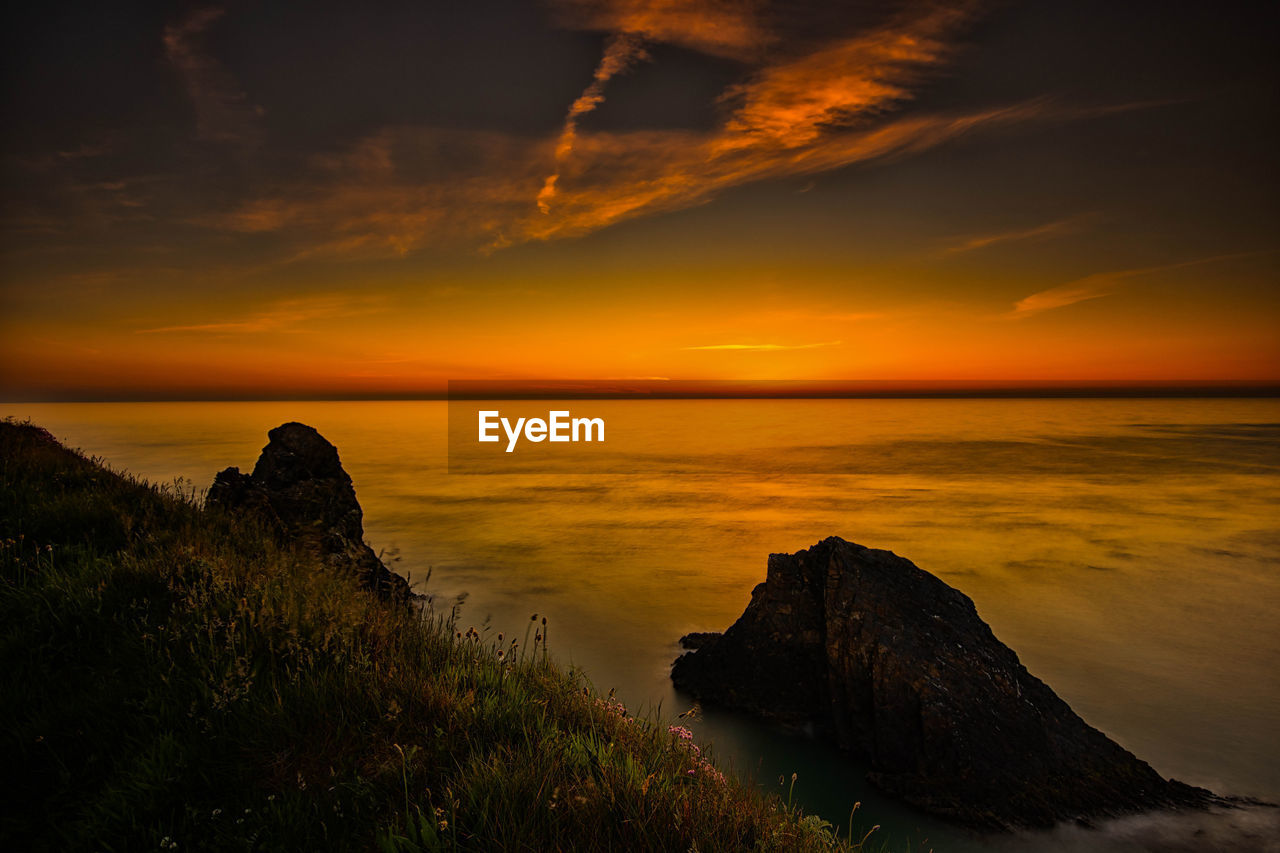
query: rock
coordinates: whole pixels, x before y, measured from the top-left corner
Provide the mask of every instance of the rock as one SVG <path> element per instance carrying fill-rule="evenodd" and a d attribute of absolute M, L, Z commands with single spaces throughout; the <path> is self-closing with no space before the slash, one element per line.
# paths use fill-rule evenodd
<path fill-rule="evenodd" d="M 880 788 L 928 811 L 981 828 L 1045 827 L 1064 820 L 1082 821 L 1152 809 L 1201 808 L 1219 800 L 1205 790 L 1161 778 L 1150 766 L 1083 721 L 1047 685 L 1027 672 L 1013 651 L 996 639 L 967 596 L 901 557 L 832 537 L 795 555 L 771 554 L 766 581 L 755 588 L 745 613 L 722 635 L 702 635 L 703 647 L 678 657 L 671 672 L 675 686 L 707 704 L 737 708 L 774 721 L 811 726 L 870 764 L 869 780 Z"/>
<path fill-rule="evenodd" d="M 362 512 L 350 478 L 341 465 L 336 448 L 311 427 L 292 421 L 269 431 L 269 441 L 249 476 L 232 466 L 218 473 L 206 499 L 209 504 L 234 512 L 253 513 L 273 524 L 280 534 L 312 549 L 333 567 L 357 574 L 362 584 L 385 598 L 403 600 L 414 597 L 405 579 L 389 570 L 363 540 Z"/>
<path fill-rule="evenodd" d="M 681 637 L 679 642 L 682 648 L 687 649 L 698 649 L 718 639 L 723 635 L 717 632 L 692 632 Z"/>

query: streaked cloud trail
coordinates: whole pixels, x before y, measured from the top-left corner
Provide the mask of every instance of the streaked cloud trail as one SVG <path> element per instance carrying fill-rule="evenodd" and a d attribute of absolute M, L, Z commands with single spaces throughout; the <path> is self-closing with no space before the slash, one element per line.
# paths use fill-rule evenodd
<path fill-rule="evenodd" d="M 1235 253 L 1195 259 L 1163 265 L 1098 273 L 1032 294 L 1017 301 L 1011 311 L 1002 316 L 1006 319 L 1023 319 L 1043 312 L 1110 295 L 1128 280 L 1168 271 L 1270 254 L 1266 251 Z"/>
<path fill-rule="evenodd" d="M 1083 217 L 1071 217 L 1036 226 L 970 237 L 946 249 L 946 253 L 953 254 L 983 249 L 990 246 L 1005 243 L 1054 237 L 1076 232 L 1083 224 Z"/>
<path fill-rule="evenodd" d="M 594 73 L 593 80 L 584 92 L 571 105 L 555 151 L 556 171 L 546 179 L 537 197 L 537 207 L 543 215 L 550 213 L 550 204 L 555 195 L 561 167 L 566 159 L 572 152 L 577 133 L 577 121 L 603 102 L 605 86 L 610 80 L 647 56 L 641 40 L 634 35 L 622 34 L 610 38 L 606 43 L 604 54 Z"/>

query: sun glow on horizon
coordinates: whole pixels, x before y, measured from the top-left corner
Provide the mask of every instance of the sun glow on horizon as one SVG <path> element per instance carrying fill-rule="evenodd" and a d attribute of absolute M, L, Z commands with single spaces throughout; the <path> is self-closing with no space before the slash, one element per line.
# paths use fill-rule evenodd
<path fill-rule="evenodd" d="M 1080 28 L 1096 51 L 1056 35 L 1068 6 L 1006 11 L 982 2 L 869 4 L 864 9 L 685 2 L 553 0 L 548 7 L 506 9 L 519 26 L 496 40 L 489 31 L 502 16 L 394 7 L 368 25 L 367 50 L 333 51 L 349 34 L 336 18 L 226 8 L 132 20 L 141 53 L 112 45 L 59 62 L 16 54 L 23 75 L 7 147 L 4 265 L 0 285 L 0 395 L 7 399 L 441 394 L 448 379 L 651 376 L 680 379 L 932 382 L 1280 381 L 1280 311 L 1273 133 L 1261 105 L 1274 60 L 1245 49 L 1264 32 L 1243 13 L 1206 22 L 1180 9 L 1155 34 L 1118 14 Z M 1212 32 L 1203 62 L 1170 64 L 1171 45 Z M 104 81 L 113 81 L 110 116 L 93 96 Z M 328 80 L 321 99 L 297 80 Z M 389 94 L 407 79 L 415 99 Z M 261 59 L 289 54 L 289 69 Z M 158 131 L 137 133 L 140 114 Z"/>

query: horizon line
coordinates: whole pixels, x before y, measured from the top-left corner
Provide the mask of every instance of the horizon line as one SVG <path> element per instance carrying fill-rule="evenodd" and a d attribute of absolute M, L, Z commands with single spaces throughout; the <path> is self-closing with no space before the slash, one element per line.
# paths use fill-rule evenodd
<path fill-rule="evenodd" d="M 1280 380 L 741 380 L 498 380 L 450 380 L 447 390 L 418 390 L 401 392 L 341 390 L 330 392 L 307 391 L 290 393 L 277 389 L 254 392 L 244 390 L 223 392 L 170 389 L 115 392 L 85 389 L 64 393 L 37 393 L 0 399 L 0 405 L 68 403 L 245 402 L 336 402 L 579 399 L 972 399 L 1103 398 L 1280 398 Z"/>

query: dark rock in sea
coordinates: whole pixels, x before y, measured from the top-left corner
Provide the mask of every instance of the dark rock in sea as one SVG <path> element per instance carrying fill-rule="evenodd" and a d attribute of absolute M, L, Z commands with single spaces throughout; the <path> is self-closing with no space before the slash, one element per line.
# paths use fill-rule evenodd
<path fill-rule="evenodd" d="M 1219 801 L 1208 791 L 1161 778 L 1150 766 L 1083 721 L 1047 685 L 1027 672 L 1013 651 L 996 639 L 967 596 L 892 552 L 870 549 L 832 537 L 802 552 L 770 555 L 766 581 L 755 588 L 745 613 L 722 635 L 699 635 L 701 647 L 678 657 L 671 672 L 675 686 L 707 704 L 739 709 L 782 723 L 812 726 L 870 764 L 869 780 L 885 791 L 931 812 L 980 828 L 1046 827 L 1061 821 L 1083 821 L 1154 809 L 1200 808 Z"/>
<path fill-rule="evenodd" d="M 269 440 L 250 475 L 243 474 L 234 466 L 218 473 L 207 497 L 208 504 L 232 511 L 255 514 L 275 526 L 280 534 L 316 551 L 330 566 L 357 574 L 362 584 L 385 598 L 403 600 L 414 597 L 406 580 L 388 569 L 363 539 L 362 511 L 349 476 L 342 467 L 336 448 L 311 427 L 292 421 L 269 431 Z"/>

